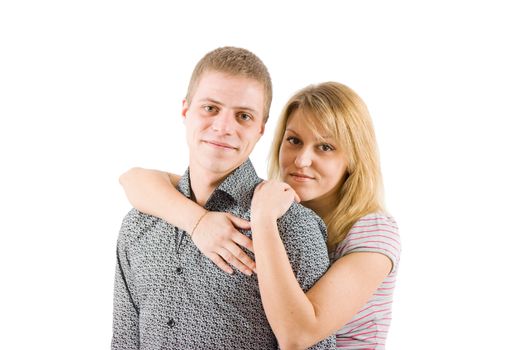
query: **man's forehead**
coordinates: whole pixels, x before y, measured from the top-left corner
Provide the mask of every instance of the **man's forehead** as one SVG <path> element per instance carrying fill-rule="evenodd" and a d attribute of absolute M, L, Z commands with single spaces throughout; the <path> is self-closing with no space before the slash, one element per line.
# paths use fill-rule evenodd
<path fill-rule="evenodd" d="M 262 84 L 254 79 L 217 72 L 205 72 L 199 81 L 194 93 L 193 100 L 201 102 L 210 102 L 231 108 L 248 110 L 258 114 L 262 114 L 264 103 L 264 90 Z"/>
<path fill-rule="evenodd" d="M 196 87 L 197 90 L 202 89 L 207 89 L 219 91 L 227 91 L 232 88 L 243 89 L 250 88 L 260 90 L 259 92 L 260 96 L 264 94 L 263 84 L 255 79 L 239 75 L 230 74 L 222 72 L 214 71 L 207 71 L 202 74 L 199 80 Z"/>

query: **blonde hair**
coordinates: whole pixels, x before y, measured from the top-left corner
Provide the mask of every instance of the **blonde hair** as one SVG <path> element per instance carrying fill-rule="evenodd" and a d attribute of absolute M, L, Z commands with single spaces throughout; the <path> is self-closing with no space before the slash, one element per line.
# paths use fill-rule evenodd
<path fill-rule="evenodd" d="M 269 112 L 272 99 L 272 87 L 271 78 L 267 69 L 263 62 L 254 54 L 246 49 L 233 47 L 220 47 L 206 54 L 197 64 L 194 69 L 187 89 L 186 100 L 190 103 L 196 88 L 204 72 L 213 71 L 219 72 L 235 76 L 241 76 L 247 78 L 253 79 L 262 84 L 264 93 L 264 108 L 263 112 L 264 122 L 266 122 L 269 116 Z"/>
<path fill-rule="evenodd" d="M 334 82 L 327 82 L 319 84 L 307 86 L 292 96 L 284 107 L 277 125 L 269 159 L 269 178 L 281 178 L 279 163 L 279 156 L 282 142 L 288 120 L 294 111 L 301 110 L 305 118 L 305 122 L 318 136 L 324 131 L 330 131 L 340 149 L 347 150 L 345 154 L 347 161 L 347 176 L 338 192 L 338 203 L 330 215 L 325 220 L 328 231 L 328 247 L 331 251 L 344 239 L 348 232 L 358 219 L 373 212 L 384 211 L 383 200 L 383 189 L 378 150 L 372 122 L 367 107 L 361 98 L 350 88 L 340 83 Z"/>

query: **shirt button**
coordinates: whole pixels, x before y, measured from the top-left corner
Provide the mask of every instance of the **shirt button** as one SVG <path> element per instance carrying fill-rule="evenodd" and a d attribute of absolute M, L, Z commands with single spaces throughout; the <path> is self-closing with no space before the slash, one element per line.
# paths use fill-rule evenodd
<path fill-rule="evenodd" d="M 175 321 L 171 318 L 170 317 L 167 323 L 167 325 L 171 328 L 173 328 L 175 325 Z"/>
<path fill-rule="evenodd" d="M 177 267 L 175 271 L 176 273 L 180 275 L 181 273 L 182 275 L 183 269 L 181 267 Z"/>

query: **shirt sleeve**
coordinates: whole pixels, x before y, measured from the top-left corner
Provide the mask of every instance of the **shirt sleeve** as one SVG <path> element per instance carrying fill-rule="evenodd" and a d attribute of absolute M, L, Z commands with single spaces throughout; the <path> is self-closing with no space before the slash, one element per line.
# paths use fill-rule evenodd
<path fill-rule="evenodd" d="M 278 221 L 278 226 L 281 237 L 289 258 L 292 269 L 301 287 L 305 292 L 312 287 L 315 283 L 327 270 L 330 264 L 326 243 L 326 229 L 324 224 L 319 217 L 309 210 L 293 202 L 291 209 Z M 335 336 L 333 335 L 312 346 L 310 349 L 335 349 Z"/>
<path fill-rule="evenodd" d="M 392 263 L 392 268 L 391 273 L 397 270 L 399 262 L 401 250 L 401 243 L 397 224 L 393 218 L 379 213 L 375 213 L 364 216 L 356 222 L 344 240 L 340 243 L 336 249 L 335 255 L 338 258 L 354 252 L 373 252 L 382 254 L 388 257 Z"/>
<path fill-rule="evenodd" d="M 139 310 L 132 296 L 132 291 L 134 287 L 130 264 L 127 258 L 127 241 L 130 231 L 130 221 L 133 211 L 125 217 L 120 232 L 117 244 L 117 263 L 115 275 L 114 294 L 113 325 L 113 334 L 111 346 L 112 350 L 135 349 L 139 349 L 140 345 L 139 336 Z"/>

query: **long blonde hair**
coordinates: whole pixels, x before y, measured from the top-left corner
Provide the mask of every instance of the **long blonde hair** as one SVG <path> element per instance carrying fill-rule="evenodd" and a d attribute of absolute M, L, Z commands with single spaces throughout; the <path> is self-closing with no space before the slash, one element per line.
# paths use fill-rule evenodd
<path fill-rule="evenodd" d="M 378 149 L 372 122 L 367 107 L 361 98 L 351 89 L 343 84 L 335 82 L 327 82 L 305 87 L 292 96 L 284 107 L 277 125 L 269 158 L 269 178 L 281 178 L 279 163 L 279 156 L 282 142 L 288 120 L 294 111 L 301 110 L 306 117 L 305 122 L 319 135 L 324 131 L 329 131 L 335 139 L 338 146 L 345 151 L 348 166 L 347 171 L 348 175 L 338 191 L 338 203 L 332 212 L 325 220 L 328 231 L 328 247 L 331 251 L 344 239 L 348 232 L 358 219 L 370 213 L 384 211 L 383 200 L 383 188 Z"/>

